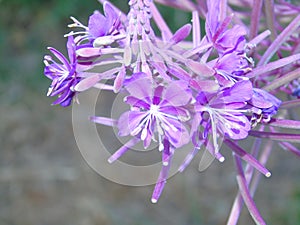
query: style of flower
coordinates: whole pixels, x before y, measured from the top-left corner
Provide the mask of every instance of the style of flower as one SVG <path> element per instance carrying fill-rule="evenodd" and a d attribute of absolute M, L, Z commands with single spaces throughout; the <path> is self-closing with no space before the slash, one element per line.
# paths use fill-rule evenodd
<path fill-rule="evenodd" d="M 77 71 L 77 65 L 76 54 L 75 52 L 76 48 L 73 37 L 68 37 L 67 48 L 69 59 L 68 61 L 64 55 L 54 48 L 50 47 L 48 48 L 53 55 L 59 60 L 59 63 L 53 60 L 51 56 L 47 55 L 44 58 L 44 62 L 45 66 L 44 73 L 48 78 L 52 80 L 51 84 L 48 91 L 47 96 L 58 96 L 57 100 L 52 103 L 54 105 L 59 104 L 64 107 L 66 107 L 70 105 L 73 98 L 76 94 L 74 88 L 81 78 L 79 76 L 79 71 Z"/>

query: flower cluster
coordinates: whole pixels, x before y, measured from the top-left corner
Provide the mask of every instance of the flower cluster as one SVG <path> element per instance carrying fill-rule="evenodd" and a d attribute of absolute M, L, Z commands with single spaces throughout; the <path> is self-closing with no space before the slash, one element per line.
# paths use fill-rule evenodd
<path fill-rule="evenodd" d="M 250 186 L 254 168 L 269 178 L 271 174 L 262 161 L 257 160 L 258 146 L 250 153 L 241 147 L 238 141 L 249 137 L 266 138 L 279 141 L 280 146 L 300 157 L 300 151 L 289 142 L 300 142 L 300 134 L 281 133 L 280 128 L 300 129 L 300 121 L 289 119 L 286 110 L 300 105 L 300 67 L 299 16 L 293 19 L 300 8 L 280 0 L 276 5 L 265 5 L 266 10 L 269 7 L 276 8 L 267 19 L 270 25 L 263 30 L 259 30 L 259 18 L 262 7 L 262 1 L 230 1 L 234 5 L 248 7 L 253 6 L 250 30 L 244 23 L 247 13 L 235 12 L 222 0 L 208 0 L 206 5 L 202 1 L 194 2 L 187 0 L 170 1 L 160 0 L 158 2 L 192 11 L 192 23 L 183 26 L 173 33 L 164 20 L 152 0 L 129 0 L 130 10 L 126 15 L 107 1 L 102 1 L 104 16 L 97 10 L 90 16 L 87 27 L 72 17 L 74 23 L 68 26 L 74 30 L 65 35 L 68 39 L 67 46 L 69 61 L 55 48 L 48 48 L 61 63 L 54 62 L 50 56 L 45 56 L 45 75 L 52 80 L 48 95 L 58 97 L 54 104 L 69 106 L 76 95 L 91 88 L 99 88 L 117 93 L 122 92 L 127 94 L 124 100 L 130 107 L 129 111 L 124 112 L 119 118 L 91 117 L 92 121 L 102 124 L 116 126 L 120 136 L 131 136 L 132 140 L 124 147 L 120 148 L 108 159 L 111 164 L 137 143 L 142 141 L 145 149 L 153 142 L 157 142 L 162 156 L 162 168 L 152 196 L 152 202 L 157 202 L 165 185 L 172 158 L 178 149 L 191 142 L 194 146 L 184 160 L 178 171 L 183 171 L 200 149 L 207 150 L 221 162 L 225 159 L 221 152 L 220 143 L 222 141 L 231 148 L 237 167 L 237 177 L 241 195 L 236 196 L 238 200 L 233 207 L 234 212 L 230 218 L 228 224 L 236 224 L 243 200 L 257 224 L 265 224 L 257 209 L 250 193 Z M 275 13 L 286 15 L 284 22 L 289 24 L 285 27 L 275 20 Z M 201 34 L 200 15 L 205 19 L 205 34 Z M 160 32 L 158 37 L 151 26 L 151 19 L 155 22 Z M 267 148 L 263 148 L 259 153 L 267 155 Z M 247 168 L 242 168 L 241 159 L 246 162 Z M 252 174 L 245 177 L 245 170 Z M 192 35 L 192 41 L 185 40 Z"/>

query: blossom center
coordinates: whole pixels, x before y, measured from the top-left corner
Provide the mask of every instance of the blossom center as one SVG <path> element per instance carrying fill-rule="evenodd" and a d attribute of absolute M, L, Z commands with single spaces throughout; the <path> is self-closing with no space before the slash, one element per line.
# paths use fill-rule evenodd
<path fill-rule="evenodd" d="M 157 116 L 159 113 L 159 105 L 153 105 L 153 103 L 150 107 L 150 109 L 149 113 L 152 115 Z"/>

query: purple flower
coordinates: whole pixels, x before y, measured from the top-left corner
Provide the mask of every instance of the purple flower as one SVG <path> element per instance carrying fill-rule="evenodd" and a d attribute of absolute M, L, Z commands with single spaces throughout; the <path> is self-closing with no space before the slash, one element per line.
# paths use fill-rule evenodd
<path fill-rule="evenodd" d="M 67 44 L 67 48 L 69 59 L 68 61 L 64 55 L 54 48 L 50 47 L 48 48 L 53 55 L 59 60 L 59 63 L 53 60 L 51 56 L 47 55 L 44 58 L 45 67 L 44 72 L 45 76 L 52 80 L 52 82 L 49 88 L 47 95 L 50 96 L 58 96 L 57 100 L 53 102 L 53 105 L 59 104 L 64 107 L 69 106 L 72 100 L 76 93 L 74 90 L 74 87 L 80 80 L 79 76 L 78 76 L 76 55 L 75 52 L 76 48 L 73 37 L 69 35 Z"/>
<path fill-rule="evenodd" d="M 300 105 L 300 99 L 294 99 L 282 103 L 276 96 L 293 95 L 300 98 L 299 77 L 299 29 L 300 23 L 299 8 L 283 1 L 243 1 L 233 0 L 229 3 L 225 0 L 175 0 L 156 0 L 159 2 L 192 11 L 192 24 L 186 24 L 173 33 L 161 15 L 152 0 L 128 0 L 130 10 L 126 15 L 105 0 L 98 0 L 103 3 L 104 15 L 96 10 L 89 18 L 88 25 L 84 26 L 74 18 L 70 27 L 76 27 L 84 30 L 67 34 L 69 60 L 54 48 L 48 48 L 59 61 L 55 62 L 50 56 L 45 56 L 45 75 L 53 81 L 47 95 L 59 97 L 53 104 L 68 106 L 77 92 L 81 92 L 93 87 L 115 92 L 124 92 L 129 95 L 123 100 L 131 107 L 117 119 L 101 117 L 90 117 L 94 122 L 119 128 L 119 136 L 131 136 L 130 140 L 109 157 L 108 162 L 112 163 L 139 142 L 143 142 L 145 148 L 149 147 L 152 141 L 157 142 L 162 156 L 162 168 L 152 195 L 152 203 L 157 202 L 164 188 L 173 156 L 179 153 L 175 150 L 190 142 L 194 145 L 178 171 L 183 171 L 197 153 L 203 147 L 222 163 L 225 159 L 221 153 L 219 144 L 223 141 L 232 151 L 237 166 L 237 177 L 240 193 L 232 208 L 232 212 L 227 224 L 236 224 L 244 202 L 253 218 L 257 224 L 265 224 L 253 200 L 253 196 L 258 175 L 252 178 L 254 168 L 267 177 L 271 175 L 270 171 L 264 166 L 272 148 L 272 140 L 280 141 L 278 145 L 300 157 L 300 150 L 287 142 L 299 142 L 300 135 L 295 133 L 280 133 L 279 128 L 300 129 L 300 122 L 288 118 L 288 113 L 283 113 L 279 119 L 275 117 L 279 109 L 286 110 Z M 243 149 L 239 141 L 249 136 L 256 137 L 251 152 Z M 205 30 L 207 34 L 202 35 L 199 15 L 206 18 Z M 269 139 L 266 146 L 260 147 L 261 138 Z M 154 21 L 160 34 L 152 29 L 152 20 Z M 185 40 L 192 33 L 192 42 Z M 244 23 L 251 12 L 251 17 L 247 24 Z M 241 158 L 246 162 L 245 169 L 241 163 Z M 246 34 L 249 29 L 249 36 L 246 44 Z"/>
<path fill-rule="evenodd" d="M 292 95 L 298 97 L 296 98 L 300 98 L 300 79 L 296 79 L 298 80 L 294 80 L 290 86 L 291 86 L 292 91 Z"/>
<path fill-rule="evenodd" d="M 217 50 L 219 54 L 222 54 L 234 51 L 239 51 L 239 52 L 244 50 L 246 30 L 243 26 L 239 25 L 234 25 L 232 28 L 228 29 L 228 25 L 230 24 L 232 18 L 233 17 L 229 16 L 225 18 L 220 18 L 222 13 L 220 8 L 221 4 L 220 0 L 208 0 L 207 3 L 208 10 L 205 31 L 206 29 L 206 34 L 209 42 L 211 42 L 216 50 Z"/>
<path fill-rule="evenodd" d="M 98 38 L 106 36 L 111 36 L 119 34 L 121 27 L 120 15 L 117 13 L 109 2 L 104 2 L 103 8 L 105 16 L 98 11 L 96 11 L 89 17 L 88 26 L 85 26 L 73 17 L 70 18 L 75 22 L 68 27 L 75 27 L 84 29 L 84 31 L 73 32 L 73 30 L 65 36 L 74 35 L 78 35 L 75 40 L 76 43 L 80 43 L 83 41 L 88 40 L 91 44 Z M 107 40 L 101 40 L 109 43 L 113 41 L 113 38 L 107 38 Z"/>
<path fill-rule="evenodd" d="M 250 104 L 252 105 L 257 109 L 253 109 L 254 113 L 252 117 L 252 122 L 259 120 L 263 120 L 265 122 L 269 122 L 272 116 L 276 114 L 282 102 L 282 101 L 277 98 L 271 94 L 261 89 L 255 88 L 253 88 L 253 95 Z"/>
<path fill-rule="evenodd" d="M 296 88 L 293 92 L 292 95 L 297 97 L 300 98 L 300 87 Z"/>
<path fill-rule="evenodd" d="M 165 87 L 161 85 L 157 85 L 149 78 L 144 78 L 144 73 L 140 73 L 132 75 L 141 78 L 132 81 L 125 86 L 130 95 L 125 98 L 125 102 L 132 106 L 133 109 L 122 114 L 118 121 L 119 135 L 122 136 L 130 135 L 139 137 L 144 143 L 144 147 L 147 148 L 155 137 L 155 133 L 157 133 L 159 144 L 159 149 L 163 151 L 163 140 L 167 141 L 176 148 L 181 147 L 189 141 L 189 137 L 188 132 L 183 123 L 185 121 L 189 119 L 189 112 L 183 107 L 191 101 L 191 95 L 187 90 L 187 83 L 182 81 L 174 81 L 170 83 Z"/>
<path fill-rule="evenodd" d="M 216 70 L 216 74 L 215 76 L 221 86 L 231 86 L 236 82 L 239 80 L 246 79 L 244 75 L 248 72 L 251 71 L 251 67 L 250 67 L 246 57 L 245 54 L 241 54 L 235 51 L 231 53 L 225 54 L 219 58 L 214 66 L 215 72 Z"/>
<path fill-rule="evenodd" d="M 243 139 L 248 136 L 248 132 L 251 128 L 251 124 L 245 115 L 246 110 L 244 108 L 253 95 L 251 81 L 241 81 L 236 83 L 231 87 L 222 89 L 222 90 L 216 93 L 199 93 L 195 107 L 196 114 L 191 129 L 194 135 L 199 135 L 198 130 L 199 125 L 205 125 L 202 139 L 206 139 L 208 133 L 212 133 L 214 147 L 216 152 L 218 152 L 219 148 L 217 141 L 218 136 L 224 136 L 236 140 Z"/>

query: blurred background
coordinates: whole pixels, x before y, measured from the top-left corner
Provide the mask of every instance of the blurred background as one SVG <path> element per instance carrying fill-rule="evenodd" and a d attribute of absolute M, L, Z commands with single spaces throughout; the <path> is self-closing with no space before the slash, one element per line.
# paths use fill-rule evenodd
<path fill-rule="evenodd" d="M 198 173 L 197 158 L 185 172 L 170 179 L 159 202 L 155 205 L 150 202 L 153 186 L 139 187 L 129 187 L 116 184 L 101 177 L 90 168 L 80 154 L 73 135 L 71 116 L 71 107 L 66 109 L 50 105 L 54 99 L 47 98 L 46 94 L 50 81 L 43 76 L 43 56 L 48 53 L 45 47 L 52 46 L 64 52 L 66 39 L 62 36 L 69 32 L 67 25 L 71 22 L 69 17 L 73 16 L 86 25 L 89 15 L 96 9 L 102 10 L 102 6 L 95 0 L 0 0 L 0 148 L 0 225 L 163 225 L 167 224 L 180 225 L 214 225 L 225 224 L 237 189 L 233 163 L 228 150 L 224 150 L 227 160 L 222 164 L 214 162 L 206 172 Z M 281 225 L 293 225 L 300 224 L 300 163 L 294 156 L 279 149 L 274 149 L 268 165 L 273 175 L 268 179 L 262 178 L 255 200 L 268 224 Z M 188 13 L 179 12 L 166 7 L 160 7 L 163 15 L 174 31 L 182 25 L 190 21 L 191 17 Z M 254 224 L 245 209 L 239 224 L 247 225 Z M 127 12 L 126 1 L 111 1 Z"/>

